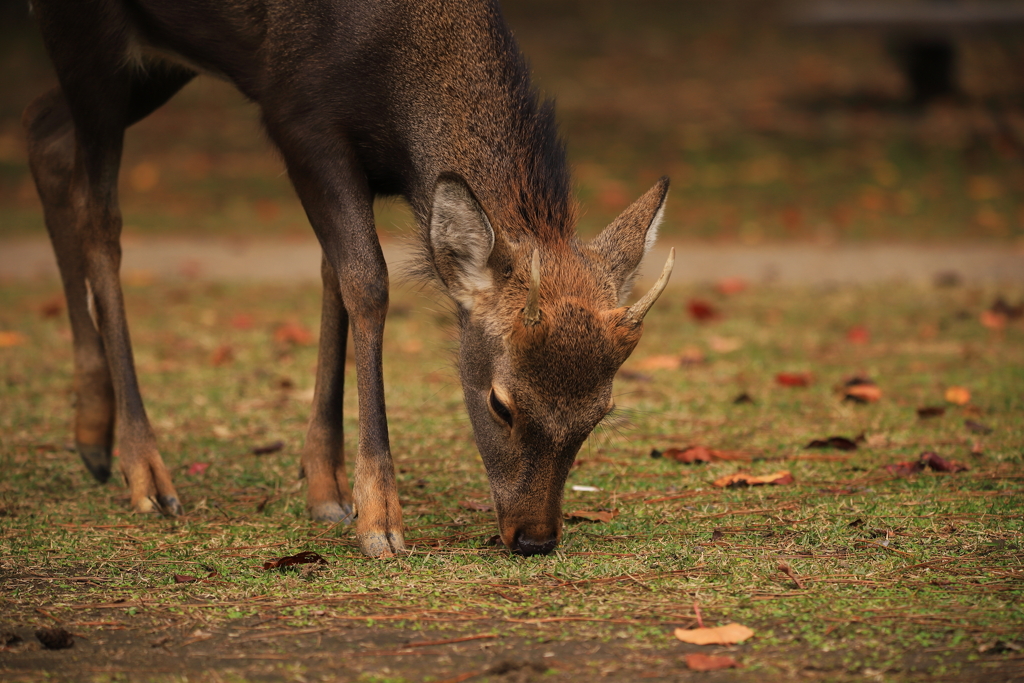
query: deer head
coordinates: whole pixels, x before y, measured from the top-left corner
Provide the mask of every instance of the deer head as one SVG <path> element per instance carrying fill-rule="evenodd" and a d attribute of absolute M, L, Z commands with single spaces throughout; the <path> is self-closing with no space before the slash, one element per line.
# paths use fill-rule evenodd
<path fill-rule="evenodd" d="M 502 540 L 511 550 L 526 555 L 551 552 L 562 536 L 561 503 L 565 481 L 581 444 L 613 407 L 612 386 L 614 375 L 641 338 L 643 318 L 666 285 L 673 264 L 674 252 L 653 289 L 631 306 L 624 305 L 644 255 L 654 243 L 668 188 L 668 179 L 662 179 L 589 244 L 581 244 L 574 234 L 542 243 L 534 233 L 507 234 L 491 223 L 488 213 L 461 178 L 445 174 L 436 184 L 429 226 L 429 252 L 436 276 L 457 305 L 460 329 L 460 372 L 465 401 L 495 501 Z"/>

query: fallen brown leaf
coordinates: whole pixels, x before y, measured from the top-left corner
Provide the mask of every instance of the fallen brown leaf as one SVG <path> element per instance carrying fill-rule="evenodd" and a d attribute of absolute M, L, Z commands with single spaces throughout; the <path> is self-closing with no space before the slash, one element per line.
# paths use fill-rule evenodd
<path fill-rule="evenodd" d="M 635 367 L 641 370 L 651 370 L 678 369 L 681 364 L 681 360 L 678 355 L 660 355 L 650 356 L 635 363 Z"/>
<path fill-rule="evenodd" d="M 876 402 L 881 399 L 882 393 L 880 389 L 873 381 L 862 378 L 854 378 L 845 383 L 843 388 L 844 400 L 853 401 L 859 403 L 865 403 Z"/>
<path fill-rule="evenodd" d="M 888 465 L 883 468 L 888 472 L 899 477 L 907 476 L 921 472 L 924 468 L 924 464 L 918 461 L 906 461 Z"/>
<path fill-rule="evenodd" d="M 1008 321 L 1008 317 L 1003 313 L 990 310 L 985 310 L 980 313 L 979 320 L 983 326 L 992 330 L 1000 330 L 1004 329 Z"/>
<path fill-rule="evenodd" d="M 971 401 L 971 393 L 967 388 L 959 386 L 951 386 L 946 389 L 944 397 L 947 402 L 957 405 L 965 405 Z"/>
<path fill-rule="evenodd" d="M 198 577 L 188 575 L 174 574 L 173 577 L 176 584 L 190 583 L 199 581 Z"/>
<path fill-rule="evenodd" d="M 776 382 L 782 386 L 793 387 L 808 387 L 813 381 L 813 375 L 808 372 L 783 372 L 776 375 Z"/>
<path fill-rule="evenodd" d="M 596 511 L 580 510 L 567 513 L 566 517 L 569 519 L 576 519 L 604 523 L 608 523 L 619 514 L 616 508 L 615 510 L 600 510 Z"/>
<path fill-rule="evenodd" d="M 917 409 L 917 413 L 920 418 L 925 419 L 944 415 L 946 411 L 945 407 L 939 406 L 925 406 Z"/>
<path fill-rule="evenodd" d="M 731 668 L 739 668 L 740 664 L 731 657 L 723 655 L 708 655 L 701 653 L 690 653 L 684 656 L 685 665 L 692 671 L 710 671 Z"/>
<path fill-rule="evenodd" d="M 692 318 L 699 322 L 706 322 L 720 317 L 718 310 L 710 303 L 700 299 L 691 299 L 688 303 L 688 310 Z"/>
<path fill-rule="evenodd" d="M 948 460 L 944 459 L 934 452 L 930 451 L 925 451 L 920 456 L 919 461 L 931 469 L 938 472 L 956 473 L 963 471 L 967 471 L 969 467 L 956 461 Z"/>
<path fill-rule="evenodd" d="M 729 488 L 760 485 L 783 485 L 793 483 L 795 480 L 789 471 L 780 471 L 767 475 L 757 476 L 747 473 L 738 473 L 721 477 L 713 482 L 713 486 L 724 488 L 729 487 Z"/>
<path fill-rule="evenodd" d="M 754 404 L 755 402 L 753 398 L 747 392 L 743 392 L 737 396 L 733 399 L 732 403 L 736 405 L 749 404 Z"/>
<path fill-rule="evenodd" d="M 471 501 L 467 500 L 459 503 L 462 508 L 473 511 L 484 512 L 488 512 L 494 509 L 492 504 L 484 502 Z"/>
<path fill-rule="evenodd" d="M 278 440 L 265 445 L 252 448 L 250 452 L 254 455 L 266 455 L 281 451 L 285 445 L 283 441 Z"/>
<path fill-rule="evenodd" d="M 225 365 L 233 361 L 235 356 L 233 347 L 229 344 L 223 344 L 217 347 L 211 356 L 211 366 L 218 367 Z"/>
<path fill-rule="evenodd" d="M 41 317 L 46 318 L 51 318 L 59 316 L 63 311 L 65 307 L 65 299 L 63 295 L 58 294 L 45 301 L 39 305 L 38 310 Z"/>
<path fill-rule="evenodd" d="M 281 325 L 276 328 L 273 336 L 275 341 L 282 344 L 309 345 L 313 343 L 313 335 L 307 327 L 295 322 L 289 322 Z"/>
<path fill-rule="evenodd" d="M 805 446 L 806 449 L 823 449 L 830 448 L 847 451 L 856 450 L 858 447 L 856 442 L 845 437 L 839 436 L 832 436 L 825 439 L 814 439 Z"/>
<path fill-rule="evenodd" d="M 683 629 L 679 628 L 675 629 L 674 634 L 677 639 L 683 642 L 700 645 L 708 645 L 712 644 L 723 645 L 737 644 L 746 640 L 754 635 L 754 631 L 748 627 L 735 623 L 731 623 L 724 626 L 709 628 Z"/>
<path fill-rule="evenodd" d="M 23 334 L 16 331 L 0 331 L 0 348 L 7 348 L 22 345 L 28 342 L 28 338 Z"/>
<path fill-rule="evenodd" d="M 846 337 L 849 342 L 853 344 L 867 344 L 870 340 L 870 333 L 868 329 L 861 325 L 855 325 L 847 331 Z"/>
<path fill-rule="evenodd" d="M 748 461 L 753 459 L 753 454 L 742 451 L 718 450 L 699 445 L 679 449 L 672 446 L 659 454 L 665 458 L 686 464 L 702 463 L 724 461 Z"/>
<path fill-rule="evenodd" d="M 301 564 L 327 564 L 327 562 L 322 556 L 315 552 L 309 551 L 304 551 L 291 556 L 287 556 L 264 562 L 263 569 L 267 570 L 279 568 L 285 568 Z"/>
<path fill-rule="evenodd" d="M 187 469 L 187 474 L 193 476 L 201 475 L 204 474 L 211 464 L 207 462 L 197 462 L 189 465 Z"/>
<path fill-rule="evenodd" d="M 965 426 L 970 432 L 978 434 L 990 434 L 993 430 L 993 428 L 979 422 L 967 418 L 964 423 Z"/>

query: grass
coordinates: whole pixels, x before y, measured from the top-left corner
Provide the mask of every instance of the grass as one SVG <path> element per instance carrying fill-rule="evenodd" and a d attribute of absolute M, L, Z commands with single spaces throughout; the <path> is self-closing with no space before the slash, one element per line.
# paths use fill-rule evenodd
<path fill-rule="evenodd" d="M 492 513 L 471 509 L 490 498 L 452 367 L 451 316 L 429 298 L 405 288 L 395 293 L 387 331 L 385 375 L 393 447 L 411 554 L 382 562 L 361 557 L 350 529 L 308 522 L 296 471 L 311 391 L 316 347 L 275 341 L 273 331 L 288 321 L 316 330 L 319 293 L 313 288 L 151 283 L 126 287 L 137 360 L 149 411 L 188 512 L 178 520 L 132 516 L 121 484 L 95 485 L 69 451 L 71 346 L 64 316 L 45 317 L 58 289 L 17 284 L 0 288 L 0 330 L 21 332 L 26 343 L 0 349 L 0 627 L 23 634 L 58 621 L 83 637 L 67 657 L 30 645 L 0 653 L 5 680 L 34 680 L 43 672 L 56 679 L 133 680 L 455 680 L 471 672 L 493 681 L 548 672 L 553 680 L 685 678 L 680 656 L 703 648 L 676 643 L 671 630 L 696 625 L 695 602 L 706 624 L 746 623 L 757 635 L 742 646 L 710 648 L 737 657 L 746 669 L 716 674 L 722 680 L 779 680 L 796 675 L 816 680 L 983 680 L 1020 675 L 1020 636 L 1024 623 L 1022 551 L 1024 331 L 1020 320 L 993 331 L 977 319 L 998 293 L 1016 300 L 1023 293 L 980 289 L 892 287 L 805 289 L 754 287 L 727 297 L 705 286 L 670 290 L 650 314 L 644 338 L 616 385 L 623 418 L 585 443 L 566 490 L 565 510 L 618 510 L 607 524 L 569 520 L 563 544 L 551 557 L 519 558 L 488 544 L 496 529 Z M 649 452 L 693 444 L 753 452 L 755 461 L 685 465 Z M 896 477 L 883 468 L 928 450 L 969 465 L 967 472 Z M 788 469 L 794 484 L 721 490 L 709 482 L 745 467 L 759 474 Z M 872 377 L 884 393 L 879 403 L 844 403 L 835 387 L 851 376 Z M 263 561 L 305 550 L 320 552 L 330 564 L 293 571 L 262 571 Z M 917 418 L 917 407 L 944 404 L 944 390 L 953 385 L 969 388 L 973 400 L 932 419 Z M 813 438 L 866 436 L 856 452 L 805 450 Z M 723 316 L 700 325 L 687 314 L 688 299 L 706 299 Z M 780 387 L 774 376 L 783 371 L 815 374 L 807 388 Z M 703 360 L 673 369 L 654 369 L 663 355 Z M 407 643 L 493 635 L 459 643 L 406 648 Z M 868 343 L 851 343 L 846 332 L 856 324 L 871 332 Z M 345 426 L 355 435 L 355 392 L 349 392 Z M 283 451 L 256 457 L 251 448 L 281 440 Z M 968 432 L 966 418 L 991 428 L 989 435 Z M 177 585 L 174 574 L 211 579 Z M 777 568 L 788 563 L 802 587 Z M 571 485 L 595 486 L 598 492 L 572 491 Z M 754 404 L 732 402 L 745 391 Z"/>

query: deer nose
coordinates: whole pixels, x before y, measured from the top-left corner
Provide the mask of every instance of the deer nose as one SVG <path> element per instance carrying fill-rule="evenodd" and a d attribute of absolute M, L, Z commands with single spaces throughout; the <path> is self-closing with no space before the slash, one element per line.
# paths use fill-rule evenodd
<path fill-rule="evenodd" d="M 515 535 L 512 550 L 516 553 L 525 556 L 529 556 L 541 554 L 548 554 L 558 545 L 558 539 L 556 535 L 552 535 L 546 538 L 541 539 L 537 539 L 519 530 Z"/>

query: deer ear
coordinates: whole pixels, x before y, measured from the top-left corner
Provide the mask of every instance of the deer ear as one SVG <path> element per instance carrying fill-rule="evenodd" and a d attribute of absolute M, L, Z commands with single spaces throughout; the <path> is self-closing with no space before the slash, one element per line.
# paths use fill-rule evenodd
<path fill-rule="evenodd" d="M 442 174 L 436 183 L 429 225 L 429 248 L 434 269 L 451 297 L 466 309 L 471 310 L 477 295 L 491 287 L 492 279 L 487 263 L 494 245 L 494 232 L 483 209 L 464 180 L 455 174 Z"/>
<path fill-rule="evenodd" d="M 607 264 L 610 269 L 612 282 L 618 293 L 620 305 L 624 304 L 638 275 L 641 262 L 656 240 L 658 228 L 663 216 L 669 181 L 668 177 L 663 177 L 649 190 L 631 205 L 599 235 L 589 245 Z"/>

